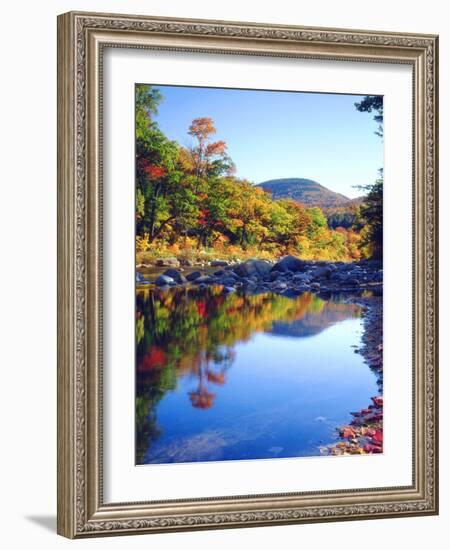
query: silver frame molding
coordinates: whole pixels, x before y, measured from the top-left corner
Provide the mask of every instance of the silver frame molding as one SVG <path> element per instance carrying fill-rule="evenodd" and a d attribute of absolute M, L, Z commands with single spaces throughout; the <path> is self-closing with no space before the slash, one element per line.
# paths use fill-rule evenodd
<path fill-rule="evenodd" d="M 94 536 L 222 528 L 438 514 L 438 442 L 437 438 L 438 296 L 438 220 L 437 125 L 438 103 L 438 36 L 216 21 L 72 12 L 58 16 L 58 533 L 70 538 Z M 408 487 L 241 496 L 169 501 L 152 501 L 133 503 L 104 504 L 102 490 L 102 117 L 102 52 L 104 47 L 125 47 L 211 53 L 360 61 L 410 64 L 413 69 L 413 261 L 414 266 L 413 295 L 413 386 L 413 484 Z"/>

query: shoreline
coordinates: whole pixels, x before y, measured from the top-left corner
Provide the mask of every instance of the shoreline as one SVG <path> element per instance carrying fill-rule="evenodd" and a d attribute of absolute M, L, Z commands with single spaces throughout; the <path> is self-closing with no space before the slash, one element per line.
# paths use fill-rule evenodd
<path fill-rule="evenodd" d="M 355 299 L 354 303 L 364 307 L 363 320 L 363 334 L 361 340 L 361 347 L 356 349 L 355 353 L 360 353 L 367 365 L 376 376 L 379 394 L 371 397 L 372 403 L 359 411 L 351 412 L 352 420 L 347 424 L 336 428 L 340 440 L 322 449 L 325 454 L 338 455 L 369 454 L 378 454 L 383 452 L 383 349 L 382 316 L 383 305 L 381 297 Z"/>
<path fill-rule="evenodd" d="M 139 264 L 136 268 L 136 283 L 138 287 L 149 286 L 157 287 L 162 291 L 175 287 L 179 287 L 221 285 L 225 294 L 239 290 L 248 293 L 256 293 L 271 292 L 294 298 L 306 292 L 314 292 L 326 298 L 337 292 L 353 292 L 369 290 L 376 296 L 382 296 L 383 282 L 382 262 L 375 260 L 363 260 L 355 262 L 339 262 L 303 260 L 294 256 L 286 256 L 276 262 L 272 261 L 255 259 L 231 263 L 226 260 L 214 260 L 203 266 L 191 265 L 181 265 L 177 258 L 168 258 L 157 260 L 155 264 Z"/>

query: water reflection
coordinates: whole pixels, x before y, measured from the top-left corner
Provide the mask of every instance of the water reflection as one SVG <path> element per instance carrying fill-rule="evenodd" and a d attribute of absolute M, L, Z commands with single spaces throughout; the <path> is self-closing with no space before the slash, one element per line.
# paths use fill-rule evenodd
<path fill-rule="evenodd" d="M 163 292 L 148 288 L 138 289 L 136 299 L 137 374 L 136 379 L 136 463 L 208 460 L 239 458 L 261 458 L 273 456 L 273 448 L 284 450 L 276 456 L 300 456 L 311 453 L 311 444 L 297 444 L 298 450 L 290 450 L 286 442 L 302 423 L 285 426 L 279 417 L 283 414 L 293 422 L 299 411 L 306 412 L 298 402 L 306 387 L 310 393 L 316 390 L 317 379 L 304 382 L 293 392 L 300 368 L 307 373 L 316 360 L 324 364 L 331 360 L 321 356 L 314 340 L 326 329 L 350 319 L 358 320 L 362 312 L 357 305 L 346 303 L 338 297 L 325 301 L 310 292 L 293 299 L 269 293 L 256 295 L 224 294 L 221 286 L 204 288 L 179 288 Z M 360 357 L 352 357 L 351 343 L 357 343 L 360 324 L 357 320 L 336 342 L 335 357 L 339 357 L 339 345 L 344 345 L 346 354 L 345 365 L 361 361 Z M 278 417 L 278 428 L 263 428 L 269 413 Z M 364 378 L 363 401 L 372 390 L 370 380 Z M 275 354 L 282 355 L 289 347 L 290 351 L 278 367 Z M 319 397 L 313 406 L 309 405 L 308 414 L 321 407 Z M 259 433 L 255 440 L 244 434 L 245 426 L 252 434 Z M 350 410 L 350 403 L 341 403 L 342 410 Z M 332 388 L 326 398 L 333 402 Z M 299 347 L 299 343 L 311 340 L 307 346 Z M 270 355 L 272 359 L 267 371 L 265 366 Z M 280 441 L 284 436 L 283 445 L 268 445 Z M 276 396 L 270 392 L 279 385 Z M 289 411 L 279 412 L 287 404 Z M 227 385 L 232 372 L 234 381 Z M 297 434 L 300 439 L 305 435 L 304 431 Z M 294 368 L 285 371 L 291 363 Z"/>

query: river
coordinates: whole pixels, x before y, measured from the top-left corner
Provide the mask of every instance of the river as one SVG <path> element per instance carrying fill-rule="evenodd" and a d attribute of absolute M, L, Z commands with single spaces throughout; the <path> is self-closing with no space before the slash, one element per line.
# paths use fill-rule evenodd
<path fill-rule="evenodd" d="M 178 288 L 162 291 L 148 287 L 136 290 L 136 464 L 143 464 L 317 456 L 337 439 L 336 428 L 350 421 L 350 411 L 362 409 L 377 392 L 376 377 L 355 350 L 360 344 L 363 329 L 361 308 L 346 297 L 335 295 L 325 300 L 310 292 L 293 299 L 270 293 L 251 295 L 238 293 L 224 294 L 220 286 L 202 288 Z"/>

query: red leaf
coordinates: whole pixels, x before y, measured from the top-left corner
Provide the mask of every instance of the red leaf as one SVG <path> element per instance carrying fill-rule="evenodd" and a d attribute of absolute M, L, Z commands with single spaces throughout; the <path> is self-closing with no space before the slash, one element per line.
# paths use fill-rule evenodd
<path fill-rule="evenodd" d="M 345 427 L 340 430 L 340 436 L 343 438 L 352 438 L 355 436 L 355 432 L 354 429 L 349 426 Z"/>
<path fill-rule="evenodd" d="M 372 397 L 372 401 L 374 402 L 375 406 L 379 408 L 383 407 L 383 397 L 381 396 L 374 396 L 376 397 Z"/>
<path fill-rule="evenodd" d="M 148 175 L 150 177 L 156 179 L 164 176 L 165 174 L 165 169 L 162 167 L 150 164 L 151 165 L 149 165 L 145 167 L 145 171 Z"/>
<path fill-rule="evenodd" d="M 365 452 L 371 454 L 377 454 L 382 453 L 382 449 L 381 447 L 370 444 L 366 444 L 363 449 L 364 449 Z"/>
<path fill-rule="evenodd" d="M 156 346 L 152 346 L 148 353 L 138 365 L 138 371 L 148 371 L 165 365 L 166 359 L 164 350 Z"/>
<path fill-rule="evenodd" d="M 376 430 L 373 436 L 372 435 L 373 442 L 380 444 L 383 442 L 383 431 L 381 430 Z"/>
<path fill-rule="evenodd" d="M 202 301 L 198 301 L 197 304 L 197 310 L 199 315 L 204 318 L 207 316 L 206 303 L 207 302 Z"/>

